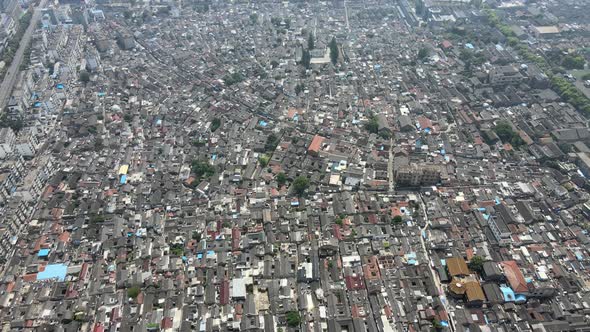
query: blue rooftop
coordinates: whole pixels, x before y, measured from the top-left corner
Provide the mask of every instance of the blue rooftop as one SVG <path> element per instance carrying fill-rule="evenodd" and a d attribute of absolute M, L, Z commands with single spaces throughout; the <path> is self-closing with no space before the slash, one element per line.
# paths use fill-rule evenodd
<path fill-rule="evenodd" d="M 265 127 L 269 124 L 265 121 L 263 120 L 260 120 L 259 123 L 260 126 Z"/>
<path fill-rule="evenodd" d="M 64 85 L 62 84 L 58 84 L 56 85 L 57 89 L 64 89 Z"/>
<path fill-rule="evenodd" d="M 38 257 L 47 257 L 49 255 L 50 249 L 40 249 L 38 253 Z"/>
<path fill-rule="evenodd" d="M 513 290 L 510 287 L 502 286 L 500 288 L 503 294 L 505 303 L 506 302 L 514 302 L 515 300 L 515 294 Z"/>
<path fill-rule="evenodd" d="M 120 184 L 126 184 L 127 180 L 127 176 L 126 175 L 122 175 L 120 180 Z"/>
<path fill-rule="evenodd" d="M 46 266 L 44 271 L 38 273 L 37 276 L 37 280 L 49 280 L 56 279 L 59 281 L 64 281 L 67 273 L 67 265 L 63 264 L 51 264 Z"/>

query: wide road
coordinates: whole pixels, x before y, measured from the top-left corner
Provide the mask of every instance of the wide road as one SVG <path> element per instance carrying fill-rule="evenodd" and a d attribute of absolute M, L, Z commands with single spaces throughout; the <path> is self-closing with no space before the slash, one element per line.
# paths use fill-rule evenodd
<path fill-rule="evenodd" d="M 22 62 L 25 51 L 33 33 L 36 28 L 39 19 L 41 15 L 41 8 L 44 8 L 47 0 L 41 0 L 40 4 L 34 10 L 30 23 L 21 40 L 17 51 L 0 87 L 0 114 L 4 109 L 8 102 L 14 86 L 17 80 L 20 66 Z"/>

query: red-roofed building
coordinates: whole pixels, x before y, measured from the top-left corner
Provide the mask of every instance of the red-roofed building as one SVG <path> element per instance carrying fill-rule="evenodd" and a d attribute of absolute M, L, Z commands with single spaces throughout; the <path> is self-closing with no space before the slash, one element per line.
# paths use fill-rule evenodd
<path fill-rule="evenodd" d="M 102 323 L 96 323 L 94 327 L 93 332 L 104 332 L 104 325 L 103 327 Z"/>
<path fill-rule="evenodd" d="M 528 287 L 524 276 L 520 270 L 516 261 L 504 261 L 499 263 L 502 267 L 505 275 L 511 287 L 515 293 L 523 293 L 528 292 Z"/>
<path fill-rule="evenodd" d="M 325 139 L 324 137 L 317 135 L 315 135 L 312 140 L 308 148 L 308 153 L 313 155 L 317 155 L 319 152 Z"/>
<path fill-rule="evenodd" d="M 229 281 L 227 280 L 225 280 L 221 283 L 220 288 L 220 303 L 221 305 L 225 305 L 229 303 L 229 295 L 230 291 Z"/>
<path fill-rule="evenodd" d="M 345 278 L 345 282 L 348 290 L 360 290 L 365 288 L 364 281 L 361 275 L 356 275 L 354 276 L 346 276 Z"/>
<path fill-rule="evenodd" d="M 173 322 L 172 318 L 168 317 L 166 317 L 162 319 L 161 326 L 162 329 L 171 329 L 173 326 Z"/>
<path fill-rule="evenodd" d="M 240 240 L 241 236 L 239 228 L 236 227 L 232 229 L 232 250 L 239 250 L 240 248 Z"/>

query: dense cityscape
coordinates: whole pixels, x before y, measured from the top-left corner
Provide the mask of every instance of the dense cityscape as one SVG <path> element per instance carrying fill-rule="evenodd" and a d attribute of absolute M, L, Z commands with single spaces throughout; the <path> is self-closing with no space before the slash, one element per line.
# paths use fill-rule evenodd
<path fill-rule="evenodd" d="M 0 0 L 0 331 L 357 331 L 536 331 L 590 331 L 590 35 L 590 0 L 394 0 L 274 1 Z"/>

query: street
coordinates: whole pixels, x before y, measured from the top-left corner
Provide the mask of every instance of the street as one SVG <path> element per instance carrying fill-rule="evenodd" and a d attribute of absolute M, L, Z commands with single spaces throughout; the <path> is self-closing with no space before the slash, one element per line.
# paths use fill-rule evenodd
<path fill-rule="evenodd" d="M 35 30 L 41 14 L 41 8 L 44 8 L 47 0 L 41 0 L 39 6 L 35 8 L 30 23 L 21 40 L 17 51 L 12 62 L 9 67 L 0 87 L 0 110 L 3 110 L 6 106 L 8 102 L 14 86 L 17 80 L 20 71 L 19 68 L 22 62 L 25 50 L 30 41 L 32 35 Z"/>

